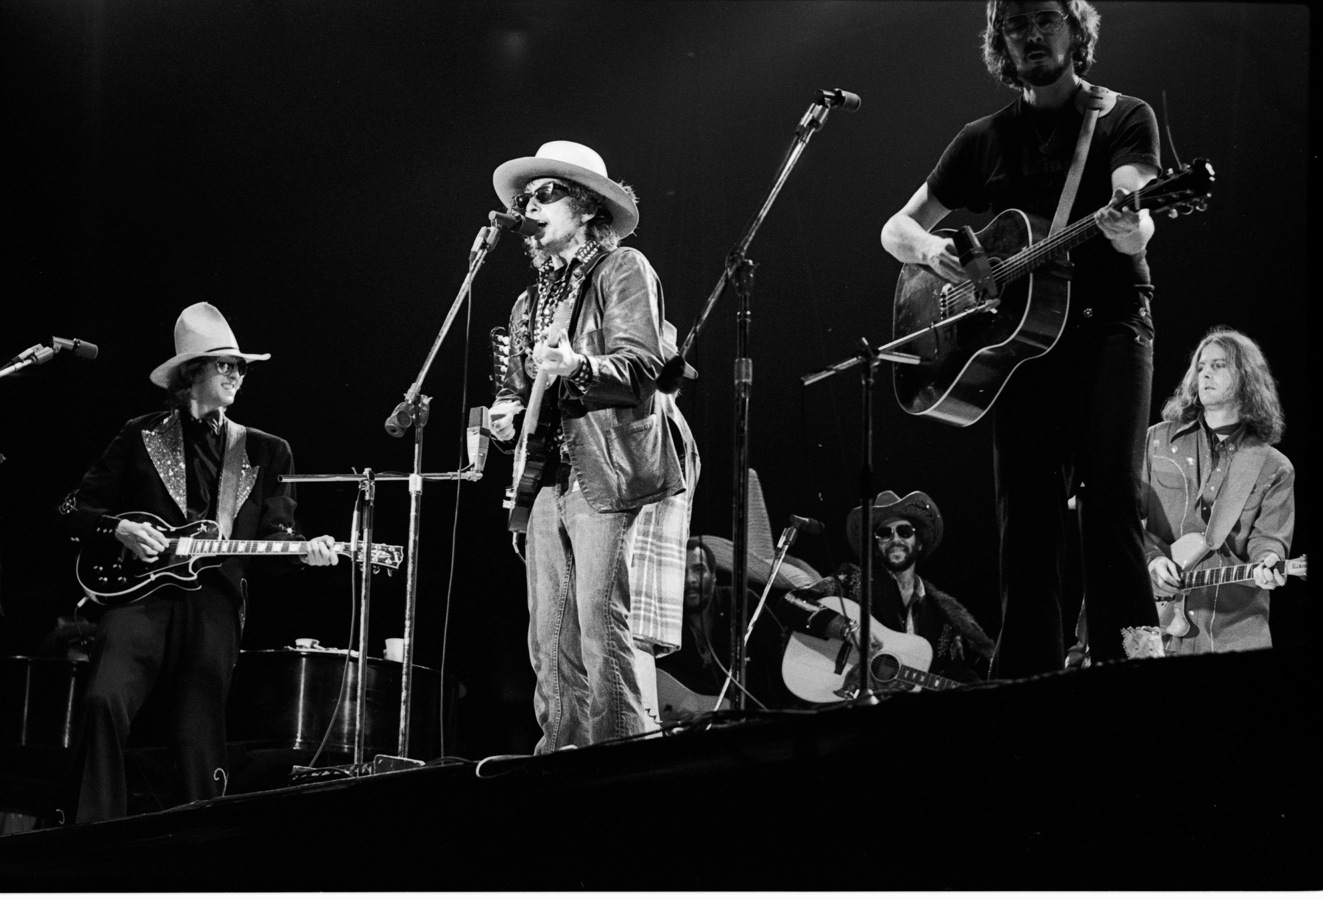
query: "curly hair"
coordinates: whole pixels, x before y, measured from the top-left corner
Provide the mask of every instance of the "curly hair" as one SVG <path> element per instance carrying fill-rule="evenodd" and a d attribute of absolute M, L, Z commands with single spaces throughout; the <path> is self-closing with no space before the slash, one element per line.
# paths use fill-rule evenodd
<path fill-rule="evenodd" d="M 1187 423 L 1196 420 L 1203 412 L 1198 390 L 1198 361 L 1205 348 L 1214 343 L 1225 351 L 1234 378 L 1233 387 L 1240 420 L 1245 423 L 1249 433 L 1271 446 L 1279 443 L 1284 432 L 1285 422 L 1276 384 L 1264 355 L 1257 343 L 1242 333 L 1223 326 L 1216 326 L 1203 337 L 1193 353 L 1182 381 L 1163 407 L 1162 418 L 1168 422 Z"/>
<path fill-rule="evenodd" d="M 1071 56 L 1075 73 L 1081 77 L 1094 65 L 1101 17 L 1092 4 L 1083 0 L 1057 0 L 1073 36 Z M 986 23 L 982 41 L 983 60 L 990 74 L 1006 85 L 1022 89 L 1024 85 L 1017 72 L 1001 30 L 1008 0 L 987 0 Z"/>
<path fill-rule="evenodd" d="M 603 250 L 609 251 L 614 249 L 620 244 L 620 237 L 614 228 L 613 216 L 602 195 L 576 182 L 563 179 L 568 189 L 567 198 L 574 216 L 592 212 L 594 217 L 586 223 L 586 241 L 596 241 Z M 533 238 L 525 238 L 525 247 L 535 267 L 539 267 L 546 258 L 545 252 L 534 246 Z M 636 204 L 639 200 L 634 189 L 625 182 L 616 182 Z"/>
<path fill-rule="evenodd" d="M 208 368 L 213 363 L 213 357 L 200 357 L 185 361 L 176 368 L 171 378 L 167 391 L 167 409 L 188 409 L 193 385 L 199 381 L 204 369 Z"/>

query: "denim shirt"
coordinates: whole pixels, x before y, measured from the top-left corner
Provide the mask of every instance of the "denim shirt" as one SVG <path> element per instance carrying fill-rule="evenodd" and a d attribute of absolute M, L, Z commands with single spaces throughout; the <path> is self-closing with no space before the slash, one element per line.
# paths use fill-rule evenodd
<path fill-rule="evenodd" d="M 1145 522 L 1145 561 L 1169 555 L 1171 545 L 1184 534 L 1203 531 L 1219 492 L 1224 489 L 1237 453 L 1261 443 L 1242 427 L 1213 448 L 1201 420 L 1188 423 L 1162 422 L 1148 429 L 1143 476 L 1142 516 Z M 1271 552 L 1286 560 L 1294 529 L 1294 468 L 1285 455 L 1270 446 L 1264 463 L 1238 517 L 1225 539 L 1199 567 L 1218 567 L 1260 562 Z M 1188 592 L 1185 609 L 1193 627 L 1184 638 L 1173 638 L 1167 653 L 1215 652 L 1272 646 L 1268 629 L 1269 592 L 1251 582 L 1207 587 Z"/>

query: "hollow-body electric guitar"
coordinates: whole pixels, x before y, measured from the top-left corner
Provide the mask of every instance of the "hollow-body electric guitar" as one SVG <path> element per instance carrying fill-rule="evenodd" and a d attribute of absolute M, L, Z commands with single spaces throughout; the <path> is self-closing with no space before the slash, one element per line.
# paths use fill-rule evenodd
<path fill-rule="evenodd" d="M 113 606 L 132 603 L 167 585 L 174 585 L 185 590 L 197 590 L 200 571 L 220 566 L 230 556 L 304 556 L 308 551 L 309 541 L 298 541 L 221 539 L 218 525 L 213 520 L 202 520 L 175 527 L 149 512 L 122 513 L 121 518 L 152 525 L 167 538 L 167 546 L 153 562 L 144 562 L 116 540 L 85 542 L 81 547 L 75 568 L 77 580 L 88 598 L 101 605 Z M 401 566 L 403 547 L 373 543 L 371 565 L 392 570 Z M 351 552 L 349 544 L 338 542 L 332 548 L 338 554 L 361 560 L 361 551 Z"/>
<path fill-rule="evenodd" d="M 1047 354 L 1063 333 L 1069 307 L 1069 271 L 1063 265 L 1066 252 L 1101 232 L 1092 214 L 1045 238 L 1045 222 L 1013 208 L 999 214 L 976 236 L 987 256 L 990 270 L 987 278 L 951 284 L 924 265 L 905 264 L 896 289 L 893 316 L 895 338 L 920 334 L 903 348 L 921 357 L 919 364 L 894 365 L 894 392 L 903 410 L 959 426 L 974 424 L 987 412 L 1020 362 Z M 1155 179 L 1133 193 L 1108 203 L 1110 208 L 1146 209 L 1171 215 L 1205 209 L 1213 178 L 1212 166 L 1204 159 Z M 958 234 L 944 229 L 935 233 L 954 237 Z"/>
<path fill-rule="evenodd" d="M 782 676 L 787 688 L 798 697 L 811 702 L 830 703 L 851 697 L 859 688 L 858 670 L 859 654 L 854 643 L 793 632 L 787 644 L 782 661 Z M 933 656 L 932 646 L 921 636 L 891 630 L 874 619 L 871 624 L 872 649 L 870 659 L 874 682 L 880 689 L 915 691 L 922 689 L 941 690 L 964 686 L 959 682 L 927 671 Z M 860 607 L 854 601 L 839 597 L 824 597 L 816 602 L 847 617 L 857 626 L 860 618 Z"/>

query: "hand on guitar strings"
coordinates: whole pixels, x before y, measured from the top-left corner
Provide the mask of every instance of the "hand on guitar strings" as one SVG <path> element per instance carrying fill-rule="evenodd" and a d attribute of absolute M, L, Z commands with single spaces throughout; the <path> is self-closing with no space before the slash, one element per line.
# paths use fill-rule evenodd
<path fill-rule="evenodd" d="M 547 334 L 547 340 L 537 342 L 533 348 L 532 355 L 540 371 L 552 376 L 574 375 L 585 358 L 572 348 L 567 334 L 563 328 Z"/>
<path fill-rule="evenodd" d="M 155 562 L 161 552 L 167 548 L 167 539 L 160 531 L 148 523 L 134 521 L 127 519 L 120 519 L 114 533 L 117 540 L 131 551 L 140 560 L 146 562 Z"/>
<path fill-rule="evenodd" d="M 1118 201 L 1130 196 L 1131 192 L 1117 187 L 1112 198 L 1112 202 L 1098 211 L 1094 217 L 1100 232 L 1119 250 L 1126 252 L 1134 252 L 1131 248 L 1136 242 L 1140 242 L 1139 250 L 1146 241 L 1143 235 L 1146 220 L 1151 220 L 1151 213 L 1146 209 L 1135 210 L 1122 203 L 1118 209 Z"/>
<path fill-rule="evenodd" d="M 337 565 L 340 559 L 334 549 L 335 541 L 330 535 L 323 535 L 308 541 L 308 552 L 299 558 L 303 563 L 310 566 L 318 566 Z"/>
<path fill-rule="evenodd" d="M 1167 557 L 1157 557 L 1148 564 L 1148 570 L 1152 589 L 1156 597 L 1166 597 L 1174 595 L 1181 588 L 1182 578 L 1180 570 L 1173 560 Z"/>
<path fill-rule="evenodd" d="M 493 437 L 500 441 L 509 441 L 514 439 L 516 432 L 514 421 L 516 417 L 524 408 L 523 403 L 516 399 L 499 401 L 493 404 L 490 410 L 490 429 Z"/>
<path fill-rule="evenodd" d="M 924 263 L 939 276 L 954 284 L 958 284 L 970 279 L 960 262 L 954 242 L 949 239 L 932 235 L 933 241 L 924 252 Z"/>
<path fill-rule="evenodd" d="M 1273 568 L 1280 563 L 1280 558 L 1276 552 L 1269 552 L 1259 564 L 1254 567 L 1252 574 L 1256 585 L 1261 589 L 1272 590 L 1277 587 L 1284 586 L 1286 582 L 1286 575 Z"/>

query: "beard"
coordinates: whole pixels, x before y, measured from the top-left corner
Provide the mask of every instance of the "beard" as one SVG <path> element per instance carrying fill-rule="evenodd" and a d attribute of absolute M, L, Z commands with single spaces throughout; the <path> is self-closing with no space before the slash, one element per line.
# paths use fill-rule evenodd
<path fill-rule="evenodd" d="M 881 551 L 875 554 L 875 559 L 882 567 L 891 572 L 900 572 L 913 566 L 915 562 L 915 550 L 902 543 L 893 542 L 885 545 Z M 892 550 L 901 550 L 899 556 L 893 556 Z"/>
<path fill-rule="evenodd" d="M 1045 87 L 1053 84 L 1059 80 L 1072 64 L 1070 59 L 1060 62 L 1052 61 L 1042 65 L 1026 63 L 1018 69 L 1019 78 L 1026 84 L 1035 87 Z"/>

